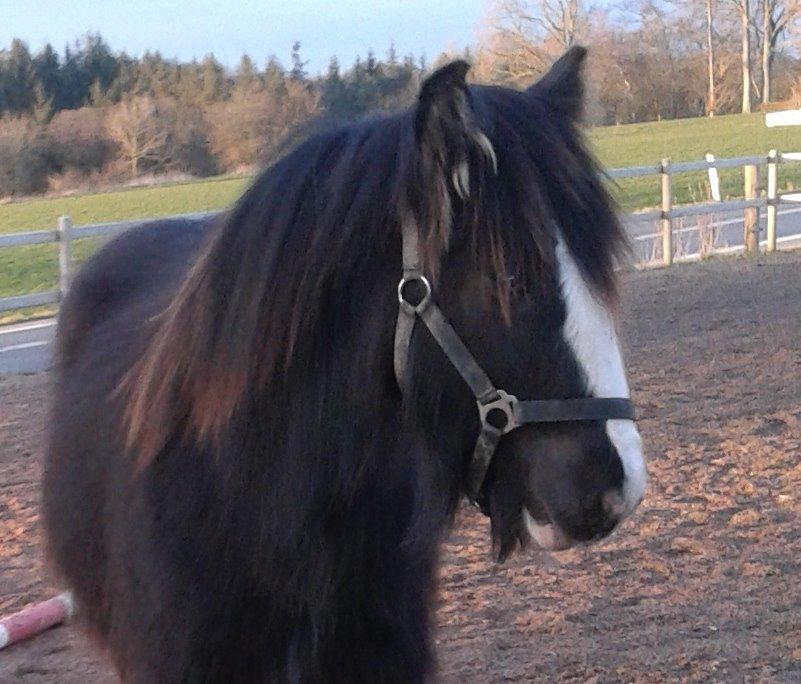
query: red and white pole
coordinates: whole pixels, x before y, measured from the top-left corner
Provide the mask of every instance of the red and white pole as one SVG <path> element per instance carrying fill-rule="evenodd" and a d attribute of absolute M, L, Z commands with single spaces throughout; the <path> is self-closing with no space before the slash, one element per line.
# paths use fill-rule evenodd
<path fill-rule="evenodd" d="M 67 621 L 74 613 L 75 607 L 71 592 L 65 592 L 55 597 L 23 609 L 18 612 L 0 620 L 0 649 L 37 635 L 52 627 Z"/>

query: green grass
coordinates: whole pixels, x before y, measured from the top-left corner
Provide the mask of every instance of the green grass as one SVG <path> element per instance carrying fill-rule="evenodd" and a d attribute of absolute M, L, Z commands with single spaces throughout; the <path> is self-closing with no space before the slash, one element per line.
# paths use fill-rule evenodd
<path fill-rule="evenodd" d="M 665 157 L 674 162 L 702 160 L 710 152 L 721 158 L 767 154 L 771 148 L 782 152 L 801 151 L 801 127 L 767 128 L 764 124 L 764 114 L 750 114 L 679 120 L 593 128 L 588 136 L 602 164 L 609 168 L 657 164 Z M 659 205 L 659 176 L 620 180 L 613 190 L 622 206 L 629 211 Z M 707 175 L 705 170 L 693 173 L 676 174 L 673 178 L 674 203 L 682 203 L 707 200 Z M 722 196 L 742 197 L 742 169 L 720 171 Z M 797 187 L 801 181 L 801 170 L 795 165 L 784 165 L 779 172 L 780 187 L 787 187 L 788 182 Z"/>
<path fill-rule="evenodd" d="M 766 154 L 772 147 L 784 152 L 801 150 L 801 127 L 766 129 L 762 114 L 717 117 L 713 119 L 692 119 L 595 128 L 587 132 L 590 142 L 603 165 L 609 168 L 656 164 L 663 158 L 679 161 L 701 160 L 708 151 L 720 158 Z M 70 214 L 75 225 L 119 221 L 222 209 L 238 196 L 248 182 L 246 178 L 222 178 L 158 187 L 138 188 L 60 198 L 44 198 L 0 205 L 0 234 L 55 228 L 59 215 Z M 0 297 L 54 289 L 57 281 L 56 245 L 37 245 L 0 250 Z M 622 207 L 628 210 L 657 206 L 659 202 L 659 177 L 620 180 L 610 185 Z M 706 200 L 706 171 L 675 175 L 673 180 L 674 202 L 679 203 Z M 742 196 L 742 169 L 721 171 L 721 184 L 724 197 Z M 783 165 L 780 169 L 780 187 L 801 186 L 801 165 Z M 82 240 L 75 243 L 74 254 L 77 261 L 84 259 L 97 245 L 97 240 Z M 15 319 L 42 311 L 15 313 Z M 0 322 L 11 318 L 0 316 Z"/>
<path fill-rule="evenodd" d="M 42 198 L 0 205 L 0 234 L 55 229 L 59 215 L 70 215 L 76 226 L 207 211 L 225 208 L 243 191 L 248 179 L 231 177 L 154 187 L 136 188 L 58 198 Z M 54 243 L 11 248 L 0 249 L 0 297 L 53 290 L 57 282 L 57 248 Z M 89 255 L 100 241 L 95 239 L 75 241 L 72 255 L 78 264 Z M 8 322 L 47 313 L 44 309 L 32 309 L 0 315 L 0 322 Z"/>
<path fill-rule="evenodd" d="M 59 216 L 66 214 L 71 215 L 74 225 L 82 225 L 206 211 L 220 209 L 235 199 L 245 186 L 247 178 L 223 178 L 152 187 L 133 188 L 100 193 L 54 198 L 42 198 L 0 205 L 0 233 L 10 233 L 31 230 L 54 229 Z"/>

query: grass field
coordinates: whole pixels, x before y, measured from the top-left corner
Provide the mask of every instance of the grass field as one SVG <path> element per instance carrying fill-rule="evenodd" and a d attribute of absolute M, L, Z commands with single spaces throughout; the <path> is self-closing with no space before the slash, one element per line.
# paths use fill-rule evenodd
<path fill-rule="evenodd" d="M 37 230 L 54 229 L 59 216 L 69 214 L 75 225 L 83 225 L 207 211 L 223 208 L 237 197 L 247 183 L 247 178 L 223 178 L 195 182 L 144 188 L 134 188 L 102 193 L 56 198 L 43 198 L 0 205 L 0 234 Z M 54 243 L 4 249 L 0 249 L 0 297 L 52 290 L 57 282 L 57 248 Z M 75 241 L 73 255 L 79 263 L 94 249 L 98 240 Z M 0 322 L 9 322 L 49 312 L 46 308 L 0 314 Z"/>
<path fill-rule="evenodd" d="M 703 160 L 707 152 L 721 158 L 767 154 L 771 148 L 784 152 L 801 151 L 801 127 L 777 128 L 765 128 L 763 114 L 750 114 L 679 120 L 596 128 L 590 130 L 589 137 L 598 156 L 605 167 L 610 168 L 656 164 L 666 157 L 675 162 Z M 659 206 L 659 176 L 621 180 L 615 191 L 622 207 L 628 210 Z M 673 177 L 674 203 L 698 202 L 707 199 L 706 171 L 678 174 Z M 722 196 L 742 197 L 742 169 L 720 171 Z M 797 187 L 801 181 L 801 168 L 797 165 L 786 165 L 779 171 L 780 187 L 786 187 L 788 182 Z M 761 186 L 764 187 L 764 167 Z"/>
<path fill-rule="evenodd" d="M 603 165 L 609 168 L 655 164 L 663 158 L 679 161 L 700 160 L 710 151 L 719 158 L 763 154 L 774 148 L 784 152 L 801 150 L 801 128 L 766 129 L 763 114 L 723 116 L 709 119 L 692 119 L 596 128 L 588 132 L 589 139 Z M 69 214 L 77 225 L 206 211 L 226 207 L 248 183 L 246 178 L 223 178 L 180 184 L 131 189 L 61 198 L 34 199 L 0 205 L 0 234 L 54 228 L 60 215 Z M 0 250 L 0 297 L 52 289 L 56 282 L 56 245 L 38 245 Z M 659 177 L 622 180 L 612 187 L 623 209 L 632 210 L 658 205 Z M 707 199 L 706 172 L 675 175 L 673 185 L 676 204 Z M 734 197 L 742 195 L 742 171 L 737 169 L 720 172 L 723 195 Z M 780 169 L 780 187 L 801 186 L 801 165 L 787 165 Z M 96 241 L 87 240 L 76 243 L 75 255 L 80 261 L 94 248 Z M 20 312 L 15 317 L 27 316 L 31 312 Z"/>

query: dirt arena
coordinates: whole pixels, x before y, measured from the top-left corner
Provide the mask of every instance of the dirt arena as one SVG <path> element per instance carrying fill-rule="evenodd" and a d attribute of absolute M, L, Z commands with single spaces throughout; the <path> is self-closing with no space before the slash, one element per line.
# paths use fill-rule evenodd
<path fill-rule="evenodd" d="M 751 261 L 727 260 L 625 276 L 624 333 L 634 398 L 640 412 L 651 477 L 648 496 L 636 515 L 611 539 L 598 546 L 551 555 L 529 552 L 497 567 L 489 557 L 487 523 L 471 510 L 464 510 L 445 550 L 438 615 L 439 680 L 447 682 L 553 681 L 600 682 L 721 681 L 801 682 L 801 253 Z M 43 568 L 37 513 L 47 376 L 0 379 L 0 614 L 6 614 L 56 591 Z M 58 628 L 32 641 L 0 652 L 0 682 L 87 684 L 115 681 L 110 671 L 71 628 Z"/>

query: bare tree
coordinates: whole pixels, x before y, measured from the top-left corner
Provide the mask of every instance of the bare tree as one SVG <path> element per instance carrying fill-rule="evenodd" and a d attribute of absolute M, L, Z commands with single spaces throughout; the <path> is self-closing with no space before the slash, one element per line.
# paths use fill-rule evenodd
<path fill-rule="evenodd" d="M 161 163 L 165 161 L 165 144 L 168 138 L 168 133 L 165 129 L 156 103 L 150 96 L 143 95 L 124 100 L 111 109 L 106 121 L 106 125 L 109 136 L 119 145 L 120 155 L 129 165 L 131 175 L 135 177 L 139 173 L 140 164 L 146 161 Z"/>
<path fill-rule="evenodd" d="M 539 0 L 538 4 L 539 12 L 531 16 L 531 20 L 538 24 L 545 32 L 547 37 L 556 43 L 562 53 L 575 43 L 579 34 L 579 29 L 583 16 L 583 8 L 578 0 Z"/>
<path fill-rule="evenodd" d="M 309 120 L 319 108 L 318 95 L 297 81 L 287 81 L 284 88 L 277 92 L 268 90 L 256 91 L 236 91 L 228 101 L 215 104 L 208 112 L 211 148 L 225 168 L 233 170 L 241 166 L 250 166 L 271 161 L 287 136 L 298 126 Z"/>
<path fill-rule="evenodd" d="M 715 114 L 715 90 L 713 42 L 713 4 L 712 0 L 706 0 L 706 40 L 707 62 L 708 87 L 706 109 L 708 116 L 713 117 Z"/>
<path fill-rule="evenodd" d="M 489 48 L 505 62 L 504 69 L 508 80 L 519 83 L 528 81 L 544 72 L 552 61 L 576 42 L 583 31 L 587 15 L 583 0 L 495 0 L 492 15 L 496 30 Z"/>
<path fill-rule="evenodd" d="M 798 19 L 801 14 L 801 0 L 762 0 L 761 6 L 762 20 L 760 57 L 762 74 L 762 103 L 770 103 L 772 92 L 772 68 L 779 41 L 791 23 Z"/>
<path fill-rule="evenodd" d="M 741 111 L 746 114 L 751 112 L 751 23 L 751 9 L 750 0 L 730 0 L 736 9 L 740 20 L 741 58 L 742 86 L 742 104 Z"/>

